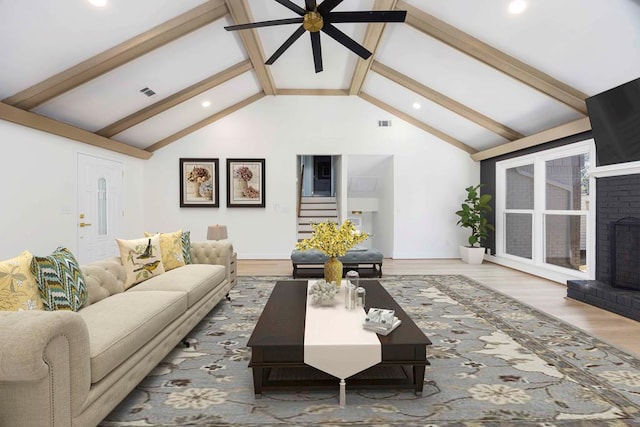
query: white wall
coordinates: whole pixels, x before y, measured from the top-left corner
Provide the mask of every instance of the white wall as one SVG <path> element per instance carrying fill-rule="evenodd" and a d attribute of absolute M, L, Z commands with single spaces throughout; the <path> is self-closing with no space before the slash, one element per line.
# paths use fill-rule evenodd
<path fill-rule="evenodd" d="M 0 169 L 0 180 L 3 184 L 2 199 L 0 203 L 0 259 L 6 259 L 17 255 L 25 249 L 37 255 L 47 255 L 60 244 L 77 253 L 78 212 L 76 204 L 77 198 L 76 171 L 77 153 L 81 152 L 122 162 L 125 169 L 125 215 L 123 237 L 136 237 L 144 231 L 143 212 L 144 207 L 143 190 L 145 161 L 116 153 L 4 121 L 0 119 L 0 149 L 3 154 Z"/>
<path fill-rule="evenodd" d="M 391 128 L 377 128 L 377 121 L 392 118 L 389 114 L 356 97 L 283 97 L 265 98 L 156 152 L 148 162 L 0 120 L 0 146 L 5 154 L 0 169 L 0 178 L 4 184 L 4 197 L 0 207 L 0 260 L 12 257 L 26 249 L 38 254 L 46 254 L 62 244 L 77 252 L 76 159 L 79 152 L 123 162 L 125 169 L 125 216 L 123 238 L 138 238 L 144 231 L 190 229 L 194 240 L 206 239 L 206 226 L 217 223 L 227 224 L 230 236 L 241 258 L 271 259 L 288 258 L 295 241 L 296 177 L 296 156 L 302 154 L 325 155 L 374 155 L 393 156 L 393 163 L 388 169 L 392 177 L 383 184 L 392 186 L 393 195 L 374 217 L 375 227 L 392 222 L 377 234 L 386 256 L 398 258 L 425 258 L 458 257 L 457 246 L 464 242 L 465 233 L 455 225 L 457 219 L 453 213 L 464 197 L 463 188 L 479 181 L 479 166 L 467 154 L 396 118 Z M 216 157 L 220 159 L 220 208 L 179 208 L 179 157 Z M 266 158 L 266 208 L 226 208 L 226 159 L 231 157 Z"/>
<path fill-rule="evenodd" d="M 179 228 L 191 230 L 193 240 L 205 239 L 207 225 L 218 223 L 225 224 L 240 258 L 249 259 L 281 259 L 289 257 L 296 238 L 296 155 L 339 155 L 368 154 L 393 156 L 393 223 L 388 226 L 393 235 L 393 254 L 384 254 L 398 258 L 423 258 L 458 257 L 458 245 L 463 243 L 465 233 L 455 225 L 457 218 L 454 213 L 464 196 L 464 188 L 479 181 L 479 164 L 472 161 L 468 154 L 394 117 L 392 128 L 378 128 L 376 122 L 393 118 L 389 114 L 356 97 L 327 97 L 281 96 L 264 98 L 217 122 L 157 151 L 145 165 L 145 227 L 150 230 L 171 230 Z M 220 208 L 179 208 L 179 157 L 212 157 L 220 159 Z M 266 208 L 226 208 L 226 158 L 266 158 Z"/>

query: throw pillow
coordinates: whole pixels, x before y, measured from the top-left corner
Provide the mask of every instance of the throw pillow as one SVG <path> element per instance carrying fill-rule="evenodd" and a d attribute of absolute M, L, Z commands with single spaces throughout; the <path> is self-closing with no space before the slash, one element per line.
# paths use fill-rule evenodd
<path fill-rule="evenodd" d="M 65 310 L 78 311 L 87 300 L 88 293 L 86 284 L 78 263 L 71 251 L 63 247 L 58 247 L 50 256 L 33 256 L 30 267 L 31 272 L 35 278 L 42 299 L 46 310 Z"/>
<path fill-rule="evenodd" d="M 127 275 L 127 279 L 125 283 L 125 290 L 133 285 L 165 272 L 161 257 L 160 240 L 159 233 L 153 236 L 139 239 L 127 240 L 117 239 L 122 264 L 124 267 Z"/>
<path fill-rule="evenodd" d="M 186 231 L 182 233 L 182 245 L 183 255 L 185 262 L 185 264 L 192 264 L 191 254 L 190 249 L 191 246 L 190 241 L 190 231 Z"/>
<path fill-rule="evenodd" d="M 30 271 L 30 265 L 32 258 L 32 254 L 27 251 L 25 251 L 17 257 L 2 261 L 0 261 L 0 311 L 12 311 L 43 310 L 43 303 L 39 294 L 38 287 L 33 276 Z"/>
<path fill-rule="evenodd" d="M 166 271 L 168 271 L 178 267 L 184 266 L 185 264 L 183 253 L 182 234 L 182 230 L 171 233 L 160 233 L 160 246 L 163 265 Z M 154 233 L 149 233 L 145 232 L 145 237 L 150 237 L 154 235 Z"/>

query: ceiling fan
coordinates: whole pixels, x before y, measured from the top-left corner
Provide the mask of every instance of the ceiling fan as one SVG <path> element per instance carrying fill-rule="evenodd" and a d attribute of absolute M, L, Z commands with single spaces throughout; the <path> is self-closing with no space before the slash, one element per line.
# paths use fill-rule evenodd
<path fill-rule="evenodd" d="M 301 17 L 265 21 L 235 25 L 224 27 L 228 31 L 233 31 L 253 28 L 291 24 L 302 24 L 276 51 L 264 64 L 271 65 L 299 38 L 303 35 L 305 31 L 309 31 L 310 35 L 316 73 L 323 71 L 320 37 L 320 30 L 364 59 L 368 59 L 372 53 L 334 26 L 333 23 L 388 22 L 404 22 L 406 17 L 406 11 L 367 11 L 335 12 L 331 11 L 344 0 L 325 0 L 317 6 L 316 0 L 305 0 L 305 9 L 289 0 L 274 0 L 296 13 Z"/>

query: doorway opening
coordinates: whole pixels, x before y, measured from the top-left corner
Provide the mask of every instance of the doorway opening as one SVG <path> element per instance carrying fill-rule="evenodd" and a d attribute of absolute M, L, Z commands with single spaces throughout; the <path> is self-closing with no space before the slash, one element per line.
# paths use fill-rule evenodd
<path fill-rule="evenodd" d="M 336 156 L 326 155 L 300 155 L 299 159 L 301 178 L 301 197 L 334 197 L 336 194 L 336 181 L 335 176 L 336 160 Z"/>

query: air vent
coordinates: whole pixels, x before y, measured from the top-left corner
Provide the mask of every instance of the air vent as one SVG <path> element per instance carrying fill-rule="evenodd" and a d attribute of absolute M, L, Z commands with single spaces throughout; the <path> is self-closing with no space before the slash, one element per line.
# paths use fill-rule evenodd
<path fill-rule="evenodd" d="M 156 94 L 155 92 L 148 87 L 146 87 L 142 89 L 141 88 L 140 92 L 145 95 L 149 97 L 150 97 Z"/>
<path fill-rule="evenodd" d="M 381 127 L 391 127 L 391 120 L 379 120 L 378 122 L 378 126 Z"/>

